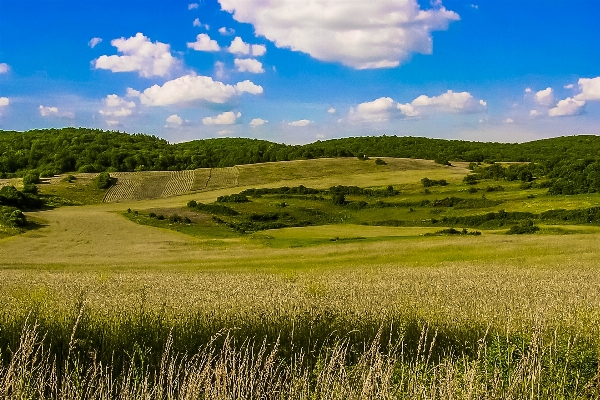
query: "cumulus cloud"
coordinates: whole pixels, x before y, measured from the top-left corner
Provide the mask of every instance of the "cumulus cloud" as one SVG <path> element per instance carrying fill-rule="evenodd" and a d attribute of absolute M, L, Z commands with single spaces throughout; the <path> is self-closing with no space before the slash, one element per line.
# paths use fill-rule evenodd
<path fill-rule="evenodd" d="M 409 117 L 415 117 L 419 116 L 419 113 L 412 104 L 408 103 L 404 104 L 397 104 L 397 107 L 404 116 Z"/>
<path fill-rule="evenodd" d="M 253 94 L 258 94 L 263 92 L 263 88 L 247 80 L 237 83 L 235 86 L 216 81 L 211 78 L 206 76 L 186 75 L 167 82 L 161 86 L 154 85 L 144 91 L 140 97 L 141 103 L 148 106 L 161 106 L 200 100 L 214 103 L 223 104 L 233 97 L 246 92 Z"/>
<path fill-rule="evenodd" d="M 97 45 L 102 42 L 102 38 L 97 37 L 93 37 L 88 43 L 88 46 L 92 48 L 93 48 Z"/>
<path fill-rule="evenodd" d="M 570 116 L 577 115 L 581 113 L 586 102 L 569 97 L 559 101 L 556 106 L 548 111 L 548 115 L 553 117 L 556 116 Z"/>
<path fill-rule="evenodd" d="M 235 34 L 235 30 L 231 28 L 222 27 L 218 29 L 218 31 L 221 35 L 230 36 L 234 34 Z"/>
<path fill-rule="evenodd" d="M 525 89 L 525 93 L 531 93 L 532 91 L 532 89 L 528 87 Z"/>
<path fill-rule="evenodd" d="M 502 122 L 509 124 L 514 123 L 514 120 L 511 118 L 507 118 Z"/>
<path fill-rule="evenodd" d="M 41 105 L 40 104 L 39 109 L 40 115 L 44 117 L 56 115 L 58 114 L 58 108 L 56 107 L 45 107 Z"/>
<path fill-rule="evenodd" d="M 239 82 L 235 85 L 236 90 L 240 93 L 242 93 L 246 92 L 252 94 L 259 94 L 263 93 L 263 88 L 259 85 L 257 85 L 252 82 L 248 80 L 243 80 L 245 81 Z"/>
<path fill-rule="evenodd" d="M 331 62 L 339 62 L 347 66 L 358 69 L 383 68 L 395 67 L 408 60 L 413 53 L 431 54 L 433 48 L 431 31 L 447 29 L 450 22 L 459 20 L 458 14 L 445 8 L 439 4 L 428 10 L 421 10 L 417 0 L 340 1 L 336 0 L 315 0 L 308 2 L 293 0 L 265 1 L 255 2 L 244 0 L 219 0 L 223 9 L 231 13 L 237 21 L 252 24 L 257 35 L 261 35 L 274 42 L 276 46 L 306 53 L 319 60 Z"/>
<path fill-rule="evenodd" d="M 169 116 L 166 120 L 165 128 L 174 128 L 182 125 L 184 121 L 181 117 L 176 114 L 174 114 Z"/>
<path fill-rule="evenodd" d="M 568 84 L 564 86 L 564 89 L 572 89 L 574 88 L 574 84 Z"/>
<path fill-rule="evenodd" d="M 238 36 L 236 36 L 228 48 L 228 52 L 235 54 L 248 55 L 252 54 L 254 56 L 263 56 L 266 52 L 266 46 L 257 44 L 250 44 L 245 42 Z M 225 29 L 223 27 L 219 30 L 221 33 L 221 29 Z"/>
<path fill-rule="evenodd" d="M 236 58 L 234 61 L 234 64 L 239 72 L 249 72 L 257 74 L 260 73 L 265 73 L 263 68 L 262 63 L 255 59 L 240 59 Z"/>
<path fill-rule="evenodd" d="M 221 50 L 216 40 L 212 40 L 207 34 L 201 33 L 203 34 L 198 34 L 196 38 L 196 42 L 188 42 L 186 47 L 199 51 L 215 52 Z"/>
<path fill-rule="evenodd" d="M 389 97 L 382 97 L 373 101 L 361 103 L 355 108 L 350 108 L 349 119 L 376 122 L 380 122 L 387 121 L 390 117 L 390 112 L 394 106 L 394 100 Z"/>
<path fill-rule="evenodd" d="M 136 104 L 132 101 L 128 101 L 122 98 L 115 94 L 107 95 L 103 102 L 105 108 L 98 111 L 102 116 L 115 118 L 118 117 L 126 117 L 132 114 L 132 109 L 136 107 Z"/>
<path fill-rule="evenodd" d="M 529 113 L 529 114 L 531 117 L 535 117 L 539 116 L 539 112 L 536 110 L 531 110 Z"/>
<path fill-rule="evenodd" d="M 6 73 L 9 72 L 10 68 L 8 64 L 6 63 L 0 63 L 0 74 Z"/>
<path fill-rule="evenodd" d="M 140 91 L 128 87 L 126 90 L 126 97 L 131 98 L 140 97 L 141 93 Z"/>
<path fill-rule="evenodd" d="M 575 100 L 591 101 L 595 101 L 600 100 L 600 77 L 588 79 L 589 78 L 582 78 L 578 80 L 578 84 L 580 89 L 581 89 L 581 93 L 575 96 Z"/>
<path fill-rule="evenodd" d="M 236 36 L 233 41 L 232 41 L 228 50 L 230 53 L 248 55 L 250 52 L 250 45 L 242 40 L 240 36 Z"/>
<path fill-rule="evenodd" d="M 111 41 L 111 45 L 117 48 L 118 52 L 124 54 L 120 56 L 114 55 L 109 56 L 103 55 L 94 61 L 94 65 L 96 69 L 105 69 L 114 72 L 130 72 L 137 71 L 141 77 L 165 76 L 178 64 L 178 60 L 171 55 L 170 50 L 170 45 L 158 41 L 153 43 L 145 36 L 141 33 L 137 33 L 134 37 L 115 39 Z"/>
<path fill-rule="evenodd" d="M 451 89 L 446 92 L 438 96 L 430 97 L 422 95 L 413 100 L 411 104 L 414 107 L 435 107 L 447 112 L 464 112 L 466 113 L 482 111 L 488 104 L 483 100 L 477 100 L 468 92 L 453 92 Z"/>
<path fill-rule="evenodd" d="M 535 101 L 539 104 L 545 107 L 551 107 L 554 103 L 554 93 L 552 88 L 550 87 L 549 87 L 545 89 L 537 92 L 536 91 L 535 97 Z"/>
<path fill-rule="evenodd" d="M 252 46 L 251 44 L 251 49 L 252 55 L 257 56 L 263 56 L 266 52 L 266 46 L 257 44 L 253 44 Z"/>
<path fill-rule="evenodd" d="M 4 107 L 9 105 L 10 101 L 8 97 L 0 97 L 0 107 Z"/>
<path fill-rule="evenodd" d="M 299 120 L 288 123 L 289 126 L 299 127 L 303 127 L 308 125 L 312 122 L 311 121 L 306 119 L 301 119 L 303 120 Z"/>
<path fill-rule="evenodd" d="M 254 128 L 258 126 L 261 126 L 267 123 L 269 121 L 259 118 L 254 118 L 249 124 L 250 126 Z"/>
<path fill-rule="evenodd" d="M 331 114 L 332 114 L 336 112 L 336 109 L 332 107 L 333 108 L 330 108 L 326 111 Z"/>
<path fill-rule="evenodd" d="M 75 117 L 74 113 L 70 112 L 59 112 L 59 109 L 56 107 L 47 107 L 40 105 L 39 108 L 40 115 L 43 117 L 54 117 L 67 118 L 71 119 Z"/>
<path fill-rule="evenodd" d="M 188 4 L 188 10 L 191 10 L 196 9 L 200 6 L 199 5 L 198 3 L 190 3 L 192 4 Z"/>
<path fill-rule="evenodd" d="M 242 116 L 239 111 L 237 114 L 232 111 L 228 111 L 230 112 L 225 112 L 214 117 L 207 117 L 202 119 L 202 123 L 205 125 L 230 125 L 235 124 L 237 119 Z"/>

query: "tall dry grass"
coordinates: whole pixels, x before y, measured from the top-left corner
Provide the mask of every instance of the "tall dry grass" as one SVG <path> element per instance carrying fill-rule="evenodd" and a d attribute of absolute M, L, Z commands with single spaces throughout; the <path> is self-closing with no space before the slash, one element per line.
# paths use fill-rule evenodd
<path fill-rule="evenodd" d="M 577 339 L 571 336 L 565 340 L 556 334 L 549 335 L 540 328 L 534 330 L 528 341 L 486 336 L 481 337 L 474 358 L 463 354 L 446 354 L 438 358 L 435 352 L 437 333 L 424 325 L 415 348 L 409 349 L 402 335 L 396 340 L 385 336 L 382 329 L 358 352 L 347 338 L 333 340 L 319 349 L 301 347 L 285 357 L 281 355 L 279 338 L 272 343 L 266 338 L 260 342 L 254 338 L 237 339 L 227 331 L 217 332 L 210 341 L 192 353 L 173 352 L 173 335 L 167 337 L 159 364 L 146 364 L 143 351 L 130 354 L 126 365 L 117 372 L 113 363 L 100 361 L 95 352 L 84 353 L 77 350 L 77 331 L 82 315 L 81 310 L 71 332 L 67 358 L 61 362 L 45 345 L 44 335 L 35 323 L 26 323 L 21 332 L 18 347 L 9 354 L 7 363 L 0 368 L 0 395 L 6 399 L 300 399 L 557 399 L 599 398 L 600 394 L 600 371 L 586 371 L 577 351 Z M 309 353 L 318 352 L 315 362 L 307 362 Z"/>

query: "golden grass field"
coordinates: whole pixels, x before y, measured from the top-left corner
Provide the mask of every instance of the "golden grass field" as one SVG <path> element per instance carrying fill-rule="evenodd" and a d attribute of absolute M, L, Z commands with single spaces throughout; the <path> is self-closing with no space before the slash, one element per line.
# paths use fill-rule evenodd
<path fill-rule="evenodd" d="M 262 326 L 260 332 L 278 335 L 263 326 L 271 320 L 275 328 L 302 316 L 332 315 L 341 325 L 331 325 L 341 336 L 368 323 L 372 326 L 393 321 L 401 325 L 408 320 L 447 331 L 447 338 L 462 338 L 458 332 L 470 332 L 464 338 L 484 338 L 486 329 L 508 334 L 531 335 L 536 329 L 584 339 L 597 345 L 600 325 L 600 288 L 599 257 L 600 229 L 596 227 L 561 226 L 572 234 L 541 234 L 511 237 L 495 231 L 484 231 L 481 236 L 457 237 L 423 237 L 423 233 L 434 232 L 438 228 L 335 225 L 289 228 L 228 237 L 192 236 L 166 229 L 137 224 L 121 215 L 128 208 L 141 211 L 182 208 L 190 200 L 212 202 L 219 196 L 252 187 L 304 186 L 324 188 L 339 184 L 366 187 L 392 184 L 418 188 L 421 177 L 459 182 L 468 172 L 464 165 L 445 167 L 429 161 L 387 159 L 383 169 L 355 159 L 330 160 L 326 159 L 252 165 L 194 173 L 203 177 L 212 176 L 214 180 L 203 186 L 189 174 L 183 195 L 164 197 L 168 179 L 144 199 L 120 198 L 118 202 L 101 202 L 28 213 L 27 217 L 40 223 L 40 228 L 0 240 L 0 299 L 4 322 L 24 321 L 33 309 L 40 320 L 50 321 L 57 315 L 72 316 L 83 303 L 88 318 L 109 321 L 114 327 L 143 310 L 162 317 L 162 323 L 184 330 L 190 318 L 203 318 L 220 328 L 240 322 L 243 326 Z M 597 196 L 575 196 L 554 199 L 566 207 L 600 204 Z M 516 199 L 514 207 L 544 209 L 551 201 L 539 195 L 528 202 Z M 156 179 L 160 174 L 141 173 L 135 180 Z M 155 181 L 140 184 L 151 188 Z M 54 190 L 50 184 L 41 191 Z M 68 185 L 56 179 L 55 185 Z M 485 398 L 461 396 L 455 398 Z"/>

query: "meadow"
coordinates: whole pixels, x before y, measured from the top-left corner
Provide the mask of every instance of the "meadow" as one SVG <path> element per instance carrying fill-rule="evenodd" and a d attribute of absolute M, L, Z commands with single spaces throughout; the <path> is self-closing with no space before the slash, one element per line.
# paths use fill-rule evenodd
<path fill-rule="evenodd" d="M 196 171 L 180 196 L 163 195 L 175 174 L 145 173 L 137 178 L 140 195 L 105 201 L 107 192 L 92 188 L 84 175 L 71 182 L 60 179 L 38 185 L 42 194 L 54 197 L 58 206 L 25 214 L 38 228 L 0 239 L 0 350 L 0 391 L 5 398 L 239 398 L 366 399 L 599 398 L 600 276 L 597 265 L 600 224 L 540 216 L 549 210 L 581 210 L 599 206 L 600 194 L 550 195 L 541 187 L 526 188 L 519 182 L 484 180 L 472 186 L 462 181 L 469 172 L 465 163 L 446 167 L 430 161 L 384 158 L 385 164 L 344 158 L 281 162 Z M 449 222 L 499 212 L 528 214 L 540 231 L 527 235 L 507 235 L 510 226 L 520 223 L 506 218 L 467 226 Z M 318 192 L 313 194 L 281 193 L 259 194 L 251 189 L 297 188 L 302 185 Z M 237 215 L 223 215 L 188 206 L 190 202 L 233 209 Z M 332 186 L 359 187 L 339 201 Z M 447 185 L 423 186 L 423 178 L 446 181 Z M 451 227 L 481 235 L 439 233 Z M 283 226 L 271 230 L 264 223 L 280 222 Z M 229 201 L 244 192 L 248 201 Z"/>

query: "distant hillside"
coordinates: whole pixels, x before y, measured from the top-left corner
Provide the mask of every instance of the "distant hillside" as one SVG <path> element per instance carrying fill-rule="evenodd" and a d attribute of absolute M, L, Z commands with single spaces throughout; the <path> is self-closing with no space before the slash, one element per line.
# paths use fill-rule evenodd
<path fill-rule="evenodd" d="M 585 186 L 584 180 L 597 179 L 589 174 L 600 169 L 600 137 L 588 135 L 553 138 L 518 144 L 474 142 L 468 141 L 389 136 L 348 138 L 319 141 L 305 145 L 288 145 L 253 139 L 233 138 L 206 139 L 171 145 L 163 139 L 154 136 L 83 128 L 65 128 L 59 129 L 34 130 L 25 132 L 0 131 L 0 173 L 5 177 L 23 174 L 27 170 L 36 169 L 43 177 L 65 172 L 138 171 L 179 170 L 221 167 L 264 162 L 328 157 L 375 156 L 431 159 L 441 163 L 451 160 L 474 162 L 515 161 L 528 161 L 539 163 L 539 174 L 572 181 L 575 186 Z"/>

